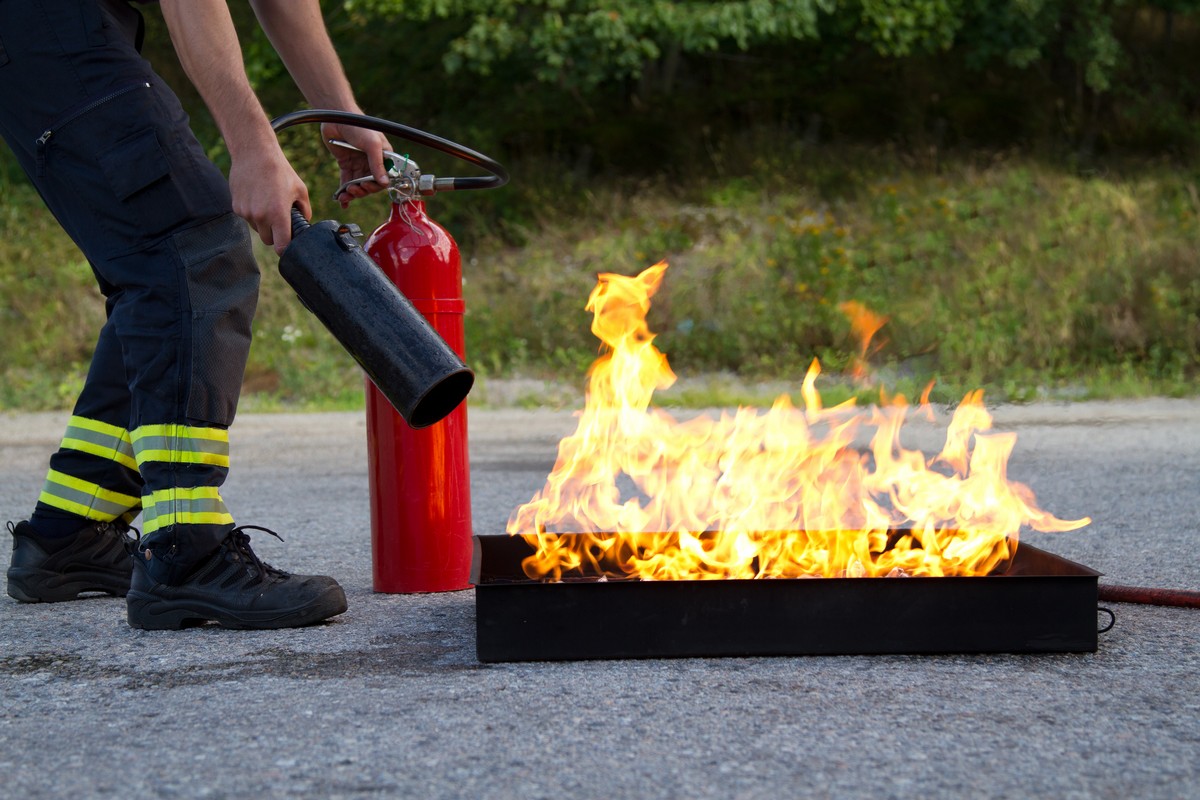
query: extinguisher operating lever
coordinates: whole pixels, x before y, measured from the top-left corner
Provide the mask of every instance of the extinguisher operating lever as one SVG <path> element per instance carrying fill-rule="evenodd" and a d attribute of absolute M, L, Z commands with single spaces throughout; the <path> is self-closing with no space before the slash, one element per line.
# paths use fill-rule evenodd
<path fill-rule="evenodd" d="M 407 156 L 384 150 L 384 156 L 395 164 L 388 172 L 393 181 L 389 186 L 389 193 L 393 193 L 394 199 L 405 200 L 418 195 L 429 196 L 441 191 L 452 191 L 464 188 L 488 188 L 484 187 L 460 186 L 459 182 L 472 179 L 454 178 L 440 178 L 422 173 L 417 163 Z M 366 176 L 345 181 L 333 194 L 335 200 L 350 186 L 376 182 L 373 176 Z M 336 139 L 328 139 L 329 144 L 360 152 L 361 149 L 347 142 Z"/>
<path fill-rule="evenodd" d="M 389 193 L 399 200 L 409 199 L 419 193 L 430 194 L 445 187 L 440 186 L 434 187 L 434 191 L 421 191 L 422 175 L 418 164 L 407 156 L 385 150 L 382 155 L 393 163 L 387 172 L 391 181 L 388 187 Z M 376 182 L 375 178 L 371 175 L 352 179 L 342 183 L 332 195 L 335 200 L 350 186 Z M 327 139 L 328 144 L 363 153 L 361 148 L 339 139 Z"/>

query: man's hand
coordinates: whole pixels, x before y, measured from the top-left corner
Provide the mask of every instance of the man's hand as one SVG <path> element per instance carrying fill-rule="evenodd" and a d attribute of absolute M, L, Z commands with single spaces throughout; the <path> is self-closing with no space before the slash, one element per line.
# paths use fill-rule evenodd
<path fill-rule="evenodd" d="M 233 202 L 233 210 L 255 230 L 265 244 L 273 246 L 277 254 L 281 255 L 291 241 L 292 230 L 291 207 L 297 206 L 307 220 L 312 214 L 307 188 L 285 157 L 276 143 L 274 147 L 262 147 L 232 160 L 229 181 Z"/>
<path fill-rule="evenodd" d="M 322 127 L 322 137 L 328 148 L 335 157 L 340 167 L 342 184 L 357 178 L 372 176 L 374 181 L 347 186 L 337 197 L 342 207 L 346 209 L 352 200 L 383 190 L 389 183 L 383 152 L 392 148 L 384 134 L 369 130 L 336 123 L 324 123 Z M 332 139 L 342 140 L 357 147 L 361 152 L 328 143 Z"/>

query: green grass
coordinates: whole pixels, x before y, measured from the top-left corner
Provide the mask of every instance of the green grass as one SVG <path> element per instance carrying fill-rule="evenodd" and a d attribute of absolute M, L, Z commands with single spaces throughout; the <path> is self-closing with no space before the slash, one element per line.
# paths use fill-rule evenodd
<path fill-rule="evenodd" d="M 921 165 L 887 150 L 809 149 L 775 135 L 732 144 L 686 178 L 581 180 L 549 164 L 513 165 L 514 183 L 498 192 L 435 199 L 431 209 L 463 242 L 469 361 L 480 375 L 479 403 L 572 405 L 596 349 L 584 304 L 599 272 L 634 273 L 665 257 L 671 264 L 650 313 L 650 324 L 682 382 L 659 400 L 675 406 L 765 405 L 782 389 L 797 398 L 804 371 L 813 357 L 821 359 L 826 402 L 877 396 L 879 385 L 914 398 L 932 380 L 935 400 L 951 402 L 978 385 L 995 401 L 1194 395 L 1200 353 L 1200 169 L 1166 162 L 1129 163 L 1088 175 L 1017 155 L 974 153 Z M 0 409 L 47 409 L 67 406 L 78 388 L 104 311 L 87 266 L 28 187 L 9 179 L 0 224 Z M 362 378 L 357 368 L 291 293 L 276 271 L 274 254 L 259 248 L 265 277 L 242 407 L 254 410 L 352 408 L 362 405 Z M 854 360 L 857 344 L 838 305 L 853 299 L 889 317 L 871 359 L 876 384 L 864 389 L 839 376 Z M 387 214 L 382 201 L 346 213 L 367 229 Z M 500 389 L 506 379 L 540 379 L 525 389 Z"/>
<path fill-rule="evenodd" d="M 930 170 L 875 151 L 830 153 L 778 146 L 759 148 L 763 155 L 740 175 L 712 176 L 676 185 L 610 186 L 591 190 L 586 213 L 565 200 L 560 211 L 543 211 L 537 230 L 519 247 L 495 248 L 468 272 L 469 348 L 478 363 L 499 374 L 586 364 L 595 350 L 581 306 L 597 272 L 633 273 L 664 257 L 672 264 L 649 316 L 659 344 L 679 374 L 732 373 L 742 379 L 783 378 L 798 383 L 812 356 L 820 357 L 827 373 L 842 371 L 854 357 L 855 341 L 838 305 L 854 299 L 890 318 L 872 362 L 888 381 L 937 382 L 945 394 L 983 385 L 993 398 L 1013 400 L 1193 393 L 1200 351 L 1200 206 L 1197 171 L 1159 163 L 1142 163 L 1104 175 L 1082 175 L 1020 157 L 967 156 Z"/>

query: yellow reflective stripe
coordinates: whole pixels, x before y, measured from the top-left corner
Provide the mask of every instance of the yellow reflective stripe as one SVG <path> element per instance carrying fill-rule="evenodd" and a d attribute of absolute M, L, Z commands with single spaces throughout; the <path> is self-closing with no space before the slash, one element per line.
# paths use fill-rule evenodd
<path fill-rule="evenodd" d="M 144 525 L 142 531 L 146 534 L 152 533 L 162 528 L 170 527 L 174 525 L 225 525 L 234 523 L 231 515 L 227 513 L 196 513 L 180 512 L 178 513 L 159 516 L 147 522 L 143 519 Z"/>
<path fill-rule="evenodd" d="M 137 452 L 139 463 L 155 462 L 204 464 L 228 468 L 229 464 L 228 455 L 202 453 L 191 451 L 183 451 L 168 449 L 152 449 Z"/>
<path fill-rule="evenodd" d="M 83 417 L 72 416 L 61 444 L 62 448 L 84 452 L 116 462 L 132 470 L 138 470 L 129 433 L 124 428 Z"/>
<path fill-rule="evenodd" d="M 179 424 L 141 426 L 132 432 L 132 441 L 138 464 L 153 462 L 203 464 L 229 468 L 228 432 L 224 429 L 195 427 Z"/>
<path fill-rule="evenodd" d="M 83 429 L 106 435 L 118 439 L 129 441 L 130 437 L 128 431 L 118 426 L 105 423 L 101 421 L 79 416 L 72 415 L 68 422 L 68 427 L 74 427 Z"/>
<path fill-rule="evenodd" d="M 48 471 L 47 479 L 38 500 L 46 505 L 96 521 L 111 521 L 137 509 L 140 503 L 140 498 L 105 489 L 94 483 L 70 476 L 52 469 Z"/>
<path fill-rule="evenodd" d="M 141 439 L 149 436 L 174 437 L 192 439 L 204 439 L 228 443 L 228 433 L 227 429 L 217 428 L 195 427 L 182 424 L 157 424 L 140 426 L 132 432 L 132 439 L 135 444 Z"/>
<path fill-rule="evenodd" d="M 175 525 L 201 524 L 222 525 L 233 523 L 233 519 L 220 496 L 218 487 L 200 487 L 157 490 L 143 498 L 143 532 L 148 534 L 158 529 Z"/>

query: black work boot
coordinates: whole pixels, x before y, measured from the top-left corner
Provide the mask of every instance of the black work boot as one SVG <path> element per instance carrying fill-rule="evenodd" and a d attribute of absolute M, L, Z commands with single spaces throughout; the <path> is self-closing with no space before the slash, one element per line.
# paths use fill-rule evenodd
<path fill-rule="evenodd" d="M 252 551 L 245 529 L 261 530 L 281 538 L 272 531 L 254 526 L 244 526 L 232 530 L 214 553 L 196 565 L 179 585 L 167 585 L 154 579 L 146 563 L 155 559 L 154 550 L 138 545 L 135 553 L 132 584 L 127 597 L 128 623 L 135 628 L 154 630 L 175 630 L 214 621 L 225 628 L 264 629 L 299 627 L 315 623 L 344 612 L 348 606 L 342 587 L 332 577 L 291 575 L 262 562 Z"/>
<path fill-rule="evenodd" d="M 69 537 L 55 538 L 39 536 L 27 520 L 14 525 L 11 521 L 7 527 L 14 540 L 11 564 L 7 571 L 7 593 L 21 602 L 57 602 L 73 600 L 84 592 L 101 592 L 123 597 L 129 589 L 132 564 L 126 545 L 134 540 L 128 535 L 129 527 L 120 522 L 90 522 Z"/>

